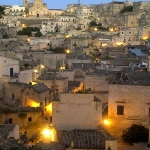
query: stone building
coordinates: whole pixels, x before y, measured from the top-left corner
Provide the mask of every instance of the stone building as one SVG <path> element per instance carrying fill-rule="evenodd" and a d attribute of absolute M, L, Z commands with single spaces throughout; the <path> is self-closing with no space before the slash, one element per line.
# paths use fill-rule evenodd
<path fill-rule="evenodd" d="M 44 17 L 51 17 L 49 18 L 56 16 L 57 16 L 63 13 L 64 11 L 60 9 L 52 9 L 54 10 L 50 9 L 50 11 L 47 7 L 47 4 L 42 2 L 44 1 L 42 0 L 34 0 L 32 4 L 30 1 L 31 0 L 23 0 L 23 5 L 25 8 L 26 12 L 26 16 L 29 17 L 41 17 L 39 18 Z"/>
<path fill-rule="evenodd" d="M 21 102 L 21 106 L 39 107 L 40 107 L 40 106 L 44 108 L 46 106 L 52 101 L 51 93 L 49 88 L 45 85 L 41 83 L 37 84 L 36 84 L 32 86 L 32 85 L 25 88 L 21 91 L 21 97 L 22 95 Z"/>
<path fill-rule="evenodd" d="M 67 92 L 68 90 L 68 78 L 66 77 L 56 76 L 52 76 L 49 74 L 45 74 L 47 75 L 41 76 L 37 79 L 37 82 L 42 83 L 43 83 L 49 88 L 53 90 L 54 94 L 57 94 L 63 92 Z"/>
<path fill-rule="evenodd" d="M 87 73 L 84 77 L 84 88 L 85 90 L 89 90 L 95 92 L 104 92 L 108 93 L 108 83 L 109 79 L 111 76 L 111 72 L 102 71 L 98 73 Z"/>
<path fill-rule="evenodd" d="M 47 4 L 43 3 L 43 1 L 41 0 L 34 0 L 33 4 L 32 2 L 31 4 L 30 1 L 24 0 L 24 6 L 26 9 L 29 16 L 40 17 L 44 16 L 48 16 L 48 11 Z"/>
<path fill-rule="evenodd" d="M 19 73 L 19 62 L 20 61 L 16 60 L 2 56 L 0 56 L 0 71 L 1 69 L 0 78 L 2 78 L 4 76 L 8 76 L 13 77 L 15 73 Z"/>
<path fill-rule="evenodd" d="M 131 72 L 126 79 L 124 75 L 117 81 L 113 81 L 109 86 L 108 111 L 108 117 L 106 117 L 109 121 L 110 122 L 109 126 L 106 126 L 109 132 L 116 137 L 120 139 L 121 139 L 121 134 L 122 136 L 124 130 L 131 126 L 133 124 L 141 124 L 145 126 L 147 129 L 149 126 L 149 116 L 150 110 L 149 95 L 150 89 L 149 84 L 149 80 L 150 76 L 148 72 Z"/>
<path fill-rule="evenodd" d="M 1 109 L 2 111 L 1 116 L 1 120 L 0 124 L 4 123 L 11 124 L 15 124 L 17 123 L 19 125 L 20 129 L 24 128 L 25 130 L 25 128 L 34 124 L 41 123 L 43 121 L 42 110 L 41 108 L 37 107 L 38 108 L 24 107 L 16 107 L 12 108 L 9 108 Z"/>
<path fill-rule="evenodd" d="M 61 94 L 59 100 L 60 101 L 53 101 L 52 108 L 53 106 L 52 117 L 53 117 L 52 122 L 53 126 L 54 126 L 59 130 L 64 130 L 83 129 L 96 129 L 100 124 L 102 117 L 102 108 L 101 101 L 93 96 L 95 95 L 93 94 Z"/>

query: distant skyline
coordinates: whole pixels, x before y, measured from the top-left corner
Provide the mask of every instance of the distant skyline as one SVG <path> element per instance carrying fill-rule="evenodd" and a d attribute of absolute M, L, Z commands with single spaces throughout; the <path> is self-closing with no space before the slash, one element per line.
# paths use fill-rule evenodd
<path fill-rule="evenodd" d="M 78 2 L 78 0 L 43 0 L 44 3 L 47 3 L 48 8 L 51 9 L 66 9 L 67 5 L 70 4 L 77 4 Z M 23 0 L 0 0 L 0 5 L 23 5 Z M 98 0 L 92 0 L 94 1 L 90 0 L 80 0 L 80 3 L 83 4 L 88 5 L 93 4 L 97 4 L 106 3 L 113 2 L 110 0 L 104 0 L 106 1 Z M 32 2 L 33 2 L 33 0 L 29 0 Z"/>

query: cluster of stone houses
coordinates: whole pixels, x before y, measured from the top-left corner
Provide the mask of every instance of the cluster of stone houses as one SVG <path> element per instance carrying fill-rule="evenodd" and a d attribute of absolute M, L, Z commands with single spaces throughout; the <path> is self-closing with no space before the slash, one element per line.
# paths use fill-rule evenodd
<path fill-rule="evenodd" d="M 149 2 L 136 2 L 132 3 L 126 2 L 114 2 L 106 4 L 94 5 L 89 6 L 78 4 L 74 4 L 68 5 L 66 11 L 58 10 L 48 10 L 45 4 L 40 0 L 36 0 L 32 3 L 25 0 L 24 7 L 17 6 L 7 7 L 5 16 L 0 21 L 7 26 L 0 26 L 0 111 L 0 128 L 6 128 L 7 132 L 4 133 L 0 132 L 0 137 L 14 137 L 15 140 L 25 136 L 24 144 L 29 144 L 30 141 L 35 142 L 38 136 L 36 133 L 41 130 L 42 126 L 46 124 L 52 124 L 57 131 L 55 140 L 64 144 L 56 143 L 51 143 L 55 147 L 61 147 L 88 148 L 92 149 L 97 148 L 106 149 L 110 146 L 112 150 L 117 150 L 116 140 L 106 133 L 103 128 L 111 133 L 115 138 L 120 139 L 124 130 L 134 124 L 141 124 L 148 128 L 149 124 L 150 103 L 149 100 L 149 79 L 150 75 L 149 34 Z M 30 37 L 23 35 L 17 35 L 16 31 L 28 25 L 23 23 L 23 20 L 30 21 L 35 27 L 37 22 L 32 20 L 40 20 L 40 27 L 43 37 Z M 95 17 L 98 24 L 101 23 L 103 27 L 109 27 L 109 31 L 98 31 L 93 28 L 89 28 L 89 24 Z M 133 12 L 119 13 L 123 8 L 132 5 L 133 7 Z M 64 53 L 55 53 L 51 50 L 60 47 L 66 48 Z M 7 145 L 0 139 L 0 147 Z M 17 18 L 18 24 L 14 24 L 13 18 Z M 43 143 L 39 143 L 35 147 L 42 146 Z M 104 120 L 108 120 L 109 124 L 105 124 Z M 32 139 L 27 141 L 26 136 Z M 96 136 L 99 141 L 94 141 Z M 45 147 L 51 147 L 51 145 L 45 145 Z M 91 141 L 87 139 L 91 136 Z M 8 38 L 3 37 L 7 34 Z"/>

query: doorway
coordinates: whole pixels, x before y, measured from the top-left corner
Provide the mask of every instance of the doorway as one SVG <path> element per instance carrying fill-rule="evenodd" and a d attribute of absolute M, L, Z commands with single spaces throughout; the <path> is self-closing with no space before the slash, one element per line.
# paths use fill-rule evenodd
<path fill-rule="evenodd" d="M 37 17 L 39 17 L 39 13 L 37 13 Z"/>

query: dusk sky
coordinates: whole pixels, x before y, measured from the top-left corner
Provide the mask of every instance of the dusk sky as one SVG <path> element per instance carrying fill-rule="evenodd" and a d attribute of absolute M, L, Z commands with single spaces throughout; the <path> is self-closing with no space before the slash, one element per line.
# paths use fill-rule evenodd
<path fill-rule="evenodd" d="M 74 4 L 78 3 L 78 0 L 43 0 L 43 2 L 48 4 L 48 8 L 53 9 L 66 9 L 67 4 Z M 23 0 L 0 0 L 0 5 L 23 5 Z M 80 0 L 80 3 L 83 4 L 89 5 L 90 4 L 98 4 L 111 2 L 111 0 L 92 0 L 94 1 L 90 0 Z M 33 0 L 30 1 L 33 2 Z"/>

